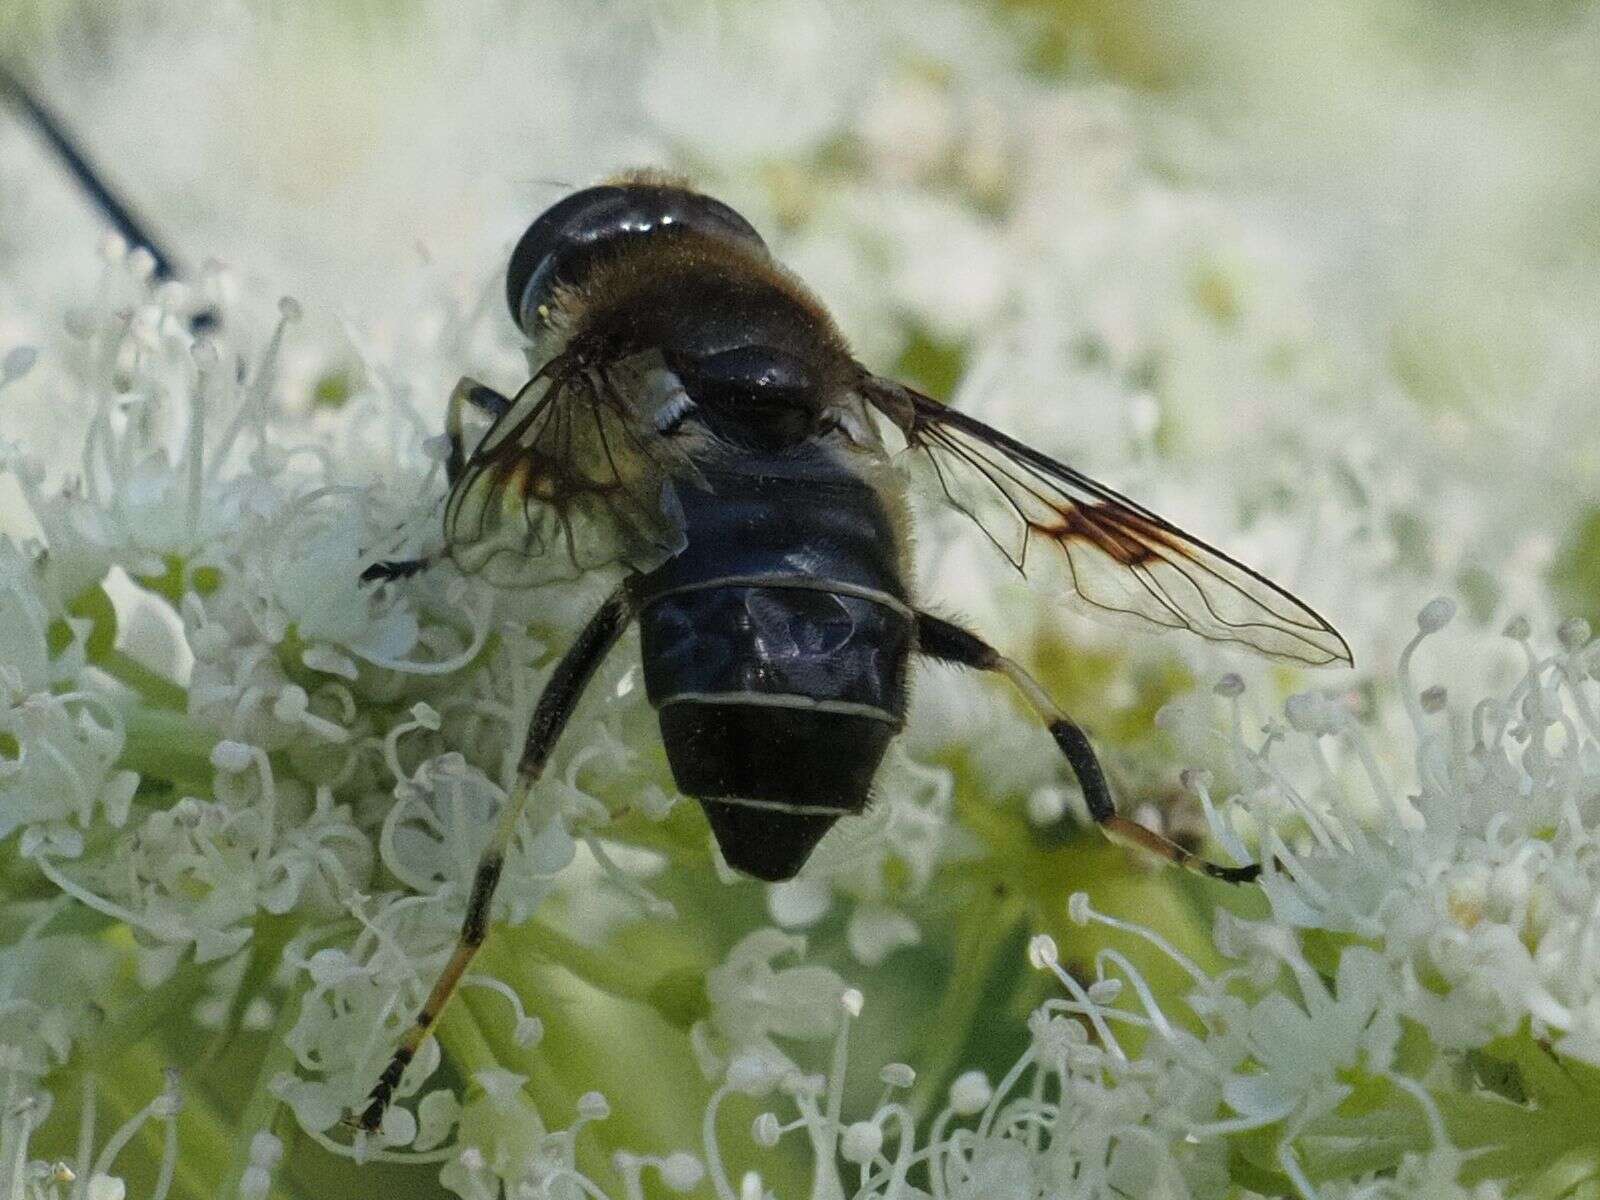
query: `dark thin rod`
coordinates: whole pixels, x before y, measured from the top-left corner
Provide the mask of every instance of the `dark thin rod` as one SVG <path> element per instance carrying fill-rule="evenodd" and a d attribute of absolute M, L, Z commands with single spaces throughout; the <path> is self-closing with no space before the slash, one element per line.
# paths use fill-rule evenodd
<path fill-rule="evenodd" d="M 125 204 L 116 196 L 59 120 L 4 66 L 0 64 L 0 92 L 10 95 L 41 136 L 50 146 L 104 216 L 131 246 L 142 248 L 153 257 L 155 277 L 164 281 L 176 278 L 179 273 L 177 266 Z"/>

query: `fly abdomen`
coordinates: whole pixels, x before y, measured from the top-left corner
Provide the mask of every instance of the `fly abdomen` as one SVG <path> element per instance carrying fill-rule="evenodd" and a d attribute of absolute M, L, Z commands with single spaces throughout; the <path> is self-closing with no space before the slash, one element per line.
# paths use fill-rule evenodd
<path fill-rule="evenodd" d="M 839 816 L 863 811 L 877 767 L 903 720 L 906 667 L 912 628 L 909 615 L 876 600 L 806 586 L 717 586 L 671 593 L 648 606 L 640 618 L 648 698 L 657 706 L 664 745 L 679 790 L 702 801 L 729 865 L 764 879 L 789 878 Z"/>
<path fill-rule="evenodd" d="M 689 544 L 677 558 L 644 581 L 640 622 L 647 694 L 658 710 L 663 740 L 678 789 L 700 801 L 729 864 L 762 879 L 790 878 L 838 817 L 863 811 L 884 753 L 903 722 L 914 622 L 901 585 L 894 532 L 869 486 L 831 469 L 832 503 L 818 503 L 817 480 L 747 474 L 714 478 L 715 494 L 683 493 Z"/>

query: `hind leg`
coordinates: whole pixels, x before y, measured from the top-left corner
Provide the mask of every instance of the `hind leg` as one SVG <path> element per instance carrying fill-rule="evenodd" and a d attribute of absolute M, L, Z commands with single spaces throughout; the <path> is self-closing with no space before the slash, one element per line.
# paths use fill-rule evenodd
<path fill-rule="evenodd" d="M 940 661 L 1003 675 L 1016 687 L 1028 704 L 1044 722 L 1078 780 L 1092 818 L 1113 841 L 1134 846 L 1203 875 L 1237 884 L 1254 881 L 1262 871 L 1260 864 L 1231 867 L 1206 861 L 1161 835 L 1118 814 L 1101 767 L 1086 734 L 1054 702 L 1032 676 L 975 635 L 951 623 L 925 613 L 917 613 L 919 652 Z"/>
<path fill-rule="evenodd" d="M 590 679 L 632 619 L 635 603 L 629 585 L 625 582 L 603 604 L 557 665 L 535 707 L 518 770 L 518 778 L 478 864 L 456 949 L 369 1095 L 366 1109 L 348 1121 L 364 1132 L 376 1132 L 405 1070 L 425 1040 L 431 1035 L 477 951 L 487 937 L 491 908 L 504 860 L 525 803 Z"/>

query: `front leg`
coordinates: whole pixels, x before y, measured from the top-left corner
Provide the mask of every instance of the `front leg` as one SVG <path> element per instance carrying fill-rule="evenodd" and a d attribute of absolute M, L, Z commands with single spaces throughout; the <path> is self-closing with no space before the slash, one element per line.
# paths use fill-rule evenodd
<path fill-rule="evenodd" d="M 495 390 L 469 377 L 462 377 L 453 390 L 447 405 L 446 434 L 449 444 L 445 465 L 447 482 L 454 485 L 465 465 L 465 452 L 462 416 L 464 406 L 470 405 L 497 419 L 511 408 L 513 401 Z M 364 583 L 390 582 L 410 578 L 428 569 L 439 560 L 436 554 L 411 559 L 385 560 L 373 563 L 362 571 L 359 579 Z"/>
<path fill-rule="evenodd" d="M 409 578 L 426 570 L 433 565 L 436 560 L 435 556 L 424 556 L 419 558 L 399 560 L 385 560 L 373 563 L 363 570 L 359 578 L 361 583 L 389 582 Z"/>
<path fill-rule="evenodd" d="M 528 731 L 516 781 L 477 866 L 456 948 L 370 1094 L 366 1108 L 352 1123 L 364 1132 L 376 1132 L 405 1069 L 431 1034 L 488 932 L 491 907 L 507 851 L 528 798 L 588 682 L 635 614 L 635 601 L 629 584 L 625 581 L 602 605 L 558 663 L 538 701 Z"/>
<path fill-rule="evenodd" d="M 1230 867 L 1216 864 L 1199 857 L 1156 832 L 1118 815 L 1102 769 L 1086 734 L 1054 702 L 1041 686 L 1020 666 L 967 630 L 926 613 L 917 613 L 918 651 L 934 659 L 1006 676 L 1044 723 L 1078 779 L 1091 817 L 1113 841 L 1130 844 L 1199 873 L 1235 884 L 1254 881 L 1261 873 L 1261 864 Z"/>
<path fill-rule="evenodd" d="M 446 480 L 453 485 L 460 475 L 466 460 L 463 426 L 463 410 L 468 404 L 497 420 L 513 407 L 513 401 L 497 391 L 469 377 L 462 377 L 453 390 L 447 406 L 446 431 L 449 442 L 449 451 L 446 463 Z"/>

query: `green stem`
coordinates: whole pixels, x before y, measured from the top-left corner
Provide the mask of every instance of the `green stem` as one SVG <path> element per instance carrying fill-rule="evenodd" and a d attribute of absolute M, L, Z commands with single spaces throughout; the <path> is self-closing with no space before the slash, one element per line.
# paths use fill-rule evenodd
<path fill-rule="evenodd" d="M 477 1086 L 472 1081 L 473 1074 L 482 1069 L 507 1065 L 489 1039 L 485 1027 L 471 1001 L 471 992 L 476 989 L 467 988 L 461 991 L 440 1020 L 436 1036 L 468 1087 Z"/>
<path fill-rule="evenodd" d="M 227 1121 L 201 1094 L 191 1090 L 183 1092 L 183 1106 L 179 1114 L 179 1149 L 171 1197 L 213 1200 L 220 1195 L 217 1166 L 224 1161 L 228 1144 Z M 164 1086 L 164 1069 L 171 1065 L 154 1042 L 143 1042 L 127 1047 L 115 1069 L 96 1074 L 97 1091 L 106 1103 L 97 1126 L 97 1138 L 102 1144 L 115 1128 L 107 1118 L 124 1121 L 147 1104 Z M 122 1155 L 144 1160 L 152 1177 L 165 1152 L 166 1122 L 152 1120 L 145 1123 Z M 114 1163 L 112 1173 L 121 1174 Z"/>
<path fill-rule="evenodd" d="M 657 980 L 642 978 L 637 966 L 616 955 L 589 948 L 540 922 L 529 922 L 520 929 L 516 940 L 519 944 L 560 967 L 597 990 L 618 998 L 645 1004 L 654 1004 Z"/>
<path fill-rule="evenodd" d="M 187 693 L 180 685 L 141 663 L 124 651 L 111 649 L 94 661 L 96 667 L 139 694 L 144 700 L 158 707 L 183 712 L 187 706 Z"/>
<path fill-rule="evenodd" d="M 205 1058 L 214 1059 L 239 1035 L 244 1012 L 251 1000 L 271 991 L 271 981 L 281 962 L 285 948 L 300 925 L 293 916 L 276 916 L 262 912 L 256 918 L 249 947 L 249 956 L 244 973 L 237 987 L 222 1025 L 205 1054 Z"/>
<path fill-rule="evenodd" d="M 270 1089 L 271 1080 L 293 1069 L 295 1056 L 286 1039 L 298 1016 L 301 1001 L 310 982 L 309 976 L 301 974 L 302 984 L 282 999 L 276 1021 L 269 1034 L 268 1049 L 259 1067 L 251 1093 L 236 1122 L 226 1186 L 220 1195 L 229 1198 L 237 1196 L 251 1160 L 251 1143 L 258 1132 L 271 1130 L 280 1102 Z"/>
<path fill-rule="evenodd" d="M 553 1128 L 566 1127 L 575 1115 L 579 1096 L 594 1087 L 611 1096 L 614 1108 L 605 1125 L 603 1143 L 651 1152 L 691 1144 L 703 1097 L 696 1094 L 702 1083 L 683 1036 L 674 1036 L 652 1012 L 630 1016 L 599 996 L 580 1001 L 585 985 L 555 978 L 516 946 L 492 941 L 486 969 L 514 989 L 545 1024 L 545 1038 L 531 1051 L 514 1044 L 510 1022 L 484 1007 L 503 1003 L 474 988 L 465 999 L 480 1019 L 480 1027 L 501 1064 L 517 1063 L 529 1078 L 525 1090 L 546 1123 Z M 581 1138 L 576 1148 L 580 1169 L 596 1180 L 609 1174 L 609 1159 L 594 1136 Z M 651 1048 L 649 1079 L 639 1078 L 637 1067 L 644 1046 Z M 686 1122 L 685 1113 L 697 1114 Z"/>
<path fill-rule="evenodd" d="M 211 752 L 219 739 L 213 732 L 197 728 L 183 715 L 166 708 L 132 705 L 121 710 L 126 732 L 126 740 L 119 764 L 142 775 L 167 780 L 208 780 L 212 777 Z"/>
<path fill-rule="evenodd" d="M 928 1023 L 920 1048 L 918 1076 L 907 1103 L 919 1125 L 938 1104 L 963 1057 L 987 987 L 994 974 L 996 958 L 1013 935 L 1017 922 L 1025 919 L 1026 905 L 1021 899 L 1011 898 L 992 902 L 964 905 L 958 910 L 953 938 L 956 959 L 949 983 Z"/>

